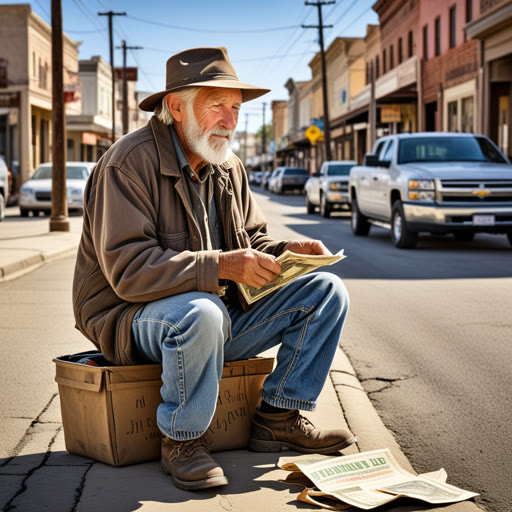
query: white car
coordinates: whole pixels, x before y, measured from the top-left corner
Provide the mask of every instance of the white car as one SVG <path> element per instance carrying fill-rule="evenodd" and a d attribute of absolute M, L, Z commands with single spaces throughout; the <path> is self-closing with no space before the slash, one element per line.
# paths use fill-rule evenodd
<path fill-rule="evenodd" d="M 0 156 L 0 221 L 4 220 L 5 214 L 5 208 L 9 197 L 10 181 L 10 174 L 6 164 L 3 157 L 4 156 Z"/>
<path fill-rule="evenodd" d="M 51 213 L 52 163 L 43 163 L 36 170 L 30 179 L 22 185 L 19 197 L 19 205 L 21 216 L 27 217 L 31 211 L 34 216 L 38 216 L 40 212 Z M 83 199 L 85 186 L 88 178 L 92 170 L 96 164 L 93 162 L 75 162 L 71 161 L 66 163 L 66 183 L 68 210 L 81 212 L 83 208 Z"/>
<path fill-rule="evenodd" d="M 341 161 L 325 161 L 320 168 L 319 172 L 313 174 L 308 180 L 305 185 L 305 192 L 307 213 L 314 213 L 316 207 L 320 207 L 320 212 L 322 216 L 328 218 L 334 209 L 350 208 L 348 188 L 349 175 L 351 168 L 358 164 L 356 161 L 349 160 Z"/>

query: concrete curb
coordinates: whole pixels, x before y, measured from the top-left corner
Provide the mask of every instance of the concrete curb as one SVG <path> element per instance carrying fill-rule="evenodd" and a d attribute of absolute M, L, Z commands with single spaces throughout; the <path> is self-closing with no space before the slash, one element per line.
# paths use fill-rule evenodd
<path fill-rule="evenodd" d="M 58 239 L 59 234 L 55 234 L 57 247 L 36 249 L 27 249 L 11 248 L 1 244 L 0 247 L 0 282 L 5 282 L 17 278 L 34 270 L 43 264 L 50 261 L 73 254 L 78 249 L 78 241 L 73 238 L 77 237 L 67 237 L 61 240 Z"/>

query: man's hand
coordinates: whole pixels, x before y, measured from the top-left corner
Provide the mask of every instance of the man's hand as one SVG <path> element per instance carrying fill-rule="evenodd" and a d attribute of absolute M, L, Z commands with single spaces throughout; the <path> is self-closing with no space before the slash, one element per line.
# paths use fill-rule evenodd
<path fill-rule="evenodd" d="M 298 254 L 317 255 L 332 255 L 331 251 L 329 251 L 321 241 L 317 240 L 295 240 L 287 243 L 284 249 Z"/>
<path fill-rule="evenodd" d="M 251 249 L 242 249 L 233 251 L 223 252 L 219 254 L 219 279 L 227 279 L 236 282 L 249 285 L 258 289 L 276 277 L 281 271 L 281 267 L 275 260 L 274 256 Z"/>

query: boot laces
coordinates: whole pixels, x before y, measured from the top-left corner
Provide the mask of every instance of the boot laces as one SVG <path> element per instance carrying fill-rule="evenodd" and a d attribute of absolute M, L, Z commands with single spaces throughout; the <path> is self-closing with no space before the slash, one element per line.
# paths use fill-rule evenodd
<path fill-rule="evenodd" d="M 208 451 L 207 439 L 203 436 L 199 438 L 193 439 L 181 442 L 177 444 L 172 452 L 170 459 L 171 461 L 178 457 L 182 453 L 189 456 L 198 448 L 203 447 Z"/>
<path fill-rule="evenodd" d="M 298 414 L 295 421 L 293 426 L 292 429 L 299 429 L 303 431 L 306 436 L 308 436 L 311 430 L 315 428 L 313 424 L 305 417 L 299 414 Z"/>

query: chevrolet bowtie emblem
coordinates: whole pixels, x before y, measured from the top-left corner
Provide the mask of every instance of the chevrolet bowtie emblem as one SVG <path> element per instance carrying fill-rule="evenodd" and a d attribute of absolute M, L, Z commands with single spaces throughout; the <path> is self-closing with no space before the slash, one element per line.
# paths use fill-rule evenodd
<path fill-rule="evenodd" d="M 492 193 L 491 192 L 490 190 L 478 189 L 480 190 L 475 190 L 471 193 L 474 195 L 476 195 L 482 198 Z"/>

